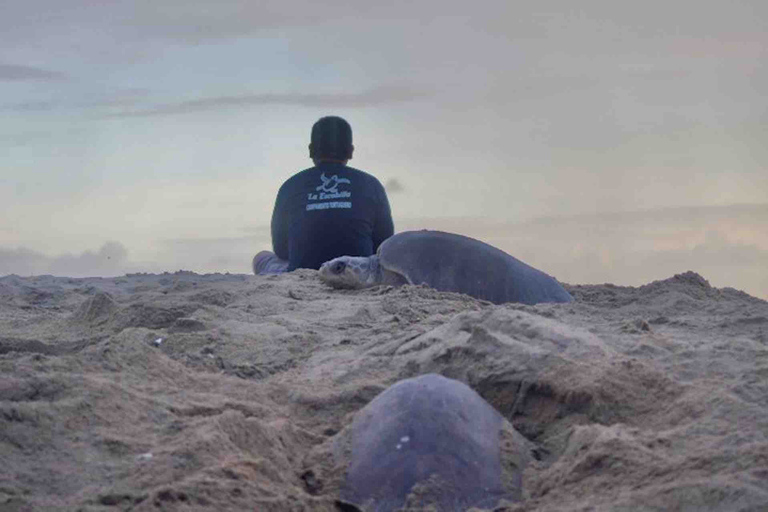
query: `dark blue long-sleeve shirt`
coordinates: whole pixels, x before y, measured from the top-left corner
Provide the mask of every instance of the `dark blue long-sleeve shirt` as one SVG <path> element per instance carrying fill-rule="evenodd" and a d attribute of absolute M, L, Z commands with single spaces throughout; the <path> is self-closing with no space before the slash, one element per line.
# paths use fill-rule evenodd
<path fill-rule="evenodd" d="M 389 203 L 384 188 L 376 178 L 364 172 L 339 163 L 321 162 L 317 166 L 301 171 L 287 180 L 280 188 L 276 200 L 271 223 L 273 250 L 278 257 L 289 261 L 288 271 L 298 268 L 318 269 L 322 263 L 339 256 L 369 256 L 374 254 L 380 244 L 395 233 Z"/>

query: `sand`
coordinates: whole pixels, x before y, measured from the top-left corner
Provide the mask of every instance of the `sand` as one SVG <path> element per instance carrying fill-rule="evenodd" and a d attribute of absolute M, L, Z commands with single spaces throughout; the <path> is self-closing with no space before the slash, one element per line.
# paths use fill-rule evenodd
<path fill-rule="evenodd" d="M 344 472 L 328 449 L 360 409 L 389 386 L 402 379 L 432 372 L 465 382 L 497 409 L 531 444 L 531 460 L 523 474 L 523 500 L 497 511 L 768 511 L 768 303 L 731 288 L 716 289 L 691 272 L 636 288 L 607 285 L 566 286 L 576 299 L 573 304 L 496 306 L 457 294 L 437 292 L 425 287 L 379 287 L 358 291 L 333 290 L 321 284 L 315 271 L 304 270 L 280 276 L 169 274 L 136 274 L 118 278 L 0 277 L 0 510 L 156 511 L 334 510 Z"/>

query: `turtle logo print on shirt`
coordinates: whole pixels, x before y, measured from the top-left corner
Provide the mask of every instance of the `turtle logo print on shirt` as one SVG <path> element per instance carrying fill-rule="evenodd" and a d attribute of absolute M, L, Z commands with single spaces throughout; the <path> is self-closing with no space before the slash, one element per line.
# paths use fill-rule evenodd
<path fill-rule="evenodd" d="M 316 191 L 322 191 L 328 193 L 338 193 L 338 184 L 351 184 L 350 180 L 345 178 L 340 178 L 336 175 L 334 175 L 330 178 L 326 178 L 325 174 L 322 172 L 321 177 L 322 184 L 320 186 L 316 187 Z"/>
<path fill-rule="evenodd" d="M 321 184 L 315 188 L 316 193 L 308 193 L 308 203 L 306 206 L 306 211 L 317 210 L 322 210 L 340 208 L 352 208 L 352 201 L 338 201 L 312 202 L 312 201 L 336 199 L 347 199 L 351 198 L 351 192 L 347 191 L 338 191 L 339 184 L 351 184 L 350 180 L 346 178 L 339 178 L 336 174 L 329 178 L 323 173 L 321 175 Z"/>

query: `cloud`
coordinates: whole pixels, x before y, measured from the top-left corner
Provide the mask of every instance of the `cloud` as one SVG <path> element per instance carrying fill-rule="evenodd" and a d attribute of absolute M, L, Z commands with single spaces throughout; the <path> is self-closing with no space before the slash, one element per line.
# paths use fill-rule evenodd
<path fill-rule="evenodd" d="M 57 72 L 35 67 L 19 65 L 0 64 L 0 81 L 42 81 L 46 82 L 64 80 L 68 77 L 62 73 Z"/>
<path fill-rule="evenodd" d="M 768 208 L 767 204 L 674 208 L 605 214 L 539 218 L 523 223 L 497 222 L 486 219 L 395 219 L 398 231 L 428 228 L 460 233 L 489 243 L 565 282 L 574 284 L 607 283 L 636 286 L 691 270 L 701 274 L 717 287 L 732 287 L 768 300 Z"/>
<path fill-rule="evenodd" d="M 78 255 L 63 255 L 53 259 L 50 266 L 52 273 L 59 275 L 105 275 L 115 272 L 119 273 L 119 269 L 127 260 L 128 252 L 126 248 L 121 244 L 117 242 L 106 242 L 97 252 L 86 251 Z"/>
<path fill-rule="evenodd" d="M 374 2 L 351 3 L 345 0 L 326 0 L 322 2 L 307 0 L 262 0 L 258 2 L 247 0 L 219 0 L 213 8 L 209 0 L 161 0 L 133 2 L 129 4 L 111 3 L 100 5 L 80 0 L 81 7 L 77 17 L 93 20 L 110 12 L 115 19 L 125 20 L 118 28 L 124 31 L 133 30 L 136 36 L 181 40 L 195 43 L 207 40 L 248 36 L 276 29 L 311 27 L 333 23 L 348 27 L 370 20 L 432 20 L 438 10 L 444 15 L 463 12 L 463 3 L 432 0 L 416 3 L 399 0 L 384 3 Z M 65 16 L 74 16 L 66 12 Z"/>
<path fill-rule="evenodd" d="M 343 0 L 328 0 L 321 2 L 306 0 L 222 0 L 212 3 L 208 0 L 139 0 L 132 2 L 94 2 L 90 0 L 29 0 L 22 2 L 3 2 L 3 14 L 0 18 L 0 40 L 5 48 L 22 43 L 54 42 L 63 47 L 101 52 L 105 45 L 82 48 L 82 41 L 96 40 L 114 42 L 122 45 L 149 39 L 174 40 L 193 43 L 221 39 L 258 35 L 270 30 L 289 28 L 312 28 L 325 24 L 336 23 L 347 29 L 367 20 L 394 19 L 404 20 L 421 19 L 426 21 L 432 19 L 437 11 L 447 15 L 460 12 L 462 4 L 458 2 L 439 2 L 432 0 L 421 3 L 406 2 L 401 0 L 386 3 L 370 2 L 351 3 Z M 72 30 L 78 30 L 78 38 L 72 38 Z"/>
<path fill-rule="evenodd" d="M 160 241 L 160 249 L 156 259 L 163 262 L 172 261 L 181 269 L 199 272 L 218 272 L 251 273 L 251 259 L 260 250 L 271 249 L 271 241 L 268 229 L 262 227 L 253 229 L 253 236 L 189 239 L 191 238 L 168 239 Z"/>
<path fill-rule="evenodd" d="M 404 188 L 400 181 L 395 178 L 391 178 L 386 182 L 384 186 L 386 191 L 390 194 L 395 194 L 404 191 Z"/>
<path fill-rule="evenodd" d="M 24 276 L 31 275 L 45 274 L 50 265 L 50 259 L 41 253 L 25 248 L 8 249 L 0 248 L 0 275 L 16 274 Z"/>
<path fill-rule="evenodd" d="M 14 274 L 23 275 L 34 275 L 49 274 L 72 277 L 78 277 L 119 275 L 125 272 L 127 261 L 128 251 L 121 243 L 111 241 L 104 244 L 96 251 L 87 250 L 77 255 L 67 254 L 51 257 L 27 248 L 6 249 L 0 247 L 0 275 Z"/>
<path fill-rule="evenodd" d="M 673 208 L 622 213 L 540 218 L 528 222 L 514 223 L 475 218 L 395 219 L 397 230 L 434 229 L 464 234 L 489 243 L 565 282 L 574 284 L 601 283 L 636 286 L 689 270 L 699 273 L 717 287 L 732 287 L 768 300 L 768 205 L 732 205 L 717 207 Z M 28 275 L 51 274 L 75 277 L 120 275 L 125 273 L 175 271 L 250 273 L 250 263 L 254 253 L 271 247 L 268 225 L 248 225 L 243 228 L 244 236 L 211 238 L 183 238 L 154 241 L 155 251 L 145 256 L 145 262 L 129 261 L 127 248 L 117 242 L 108 242 L 97 250 L 51 257 L 26 248 L 0 249 L 0 275 L 11 274 Z"/>
<path fill-rule="evenodd" d="M 717 287 L 732 287 L 746 292 L 754 296 L 768 300 L 768 269 L 765 264 L 768 259 L 768 251 L 754 244 L 729 241 L 726 233 L 715 228 L 711 229 L 703 226 L 698 231 L 703 231 L 703 240 L 690 247 L 682 247 L 674 249 L 637 249 L 624 238 L 606 237 L 599 244 L 582 245 L 566 239 L 559 244 L 562 253 L 558 259 L 549 257 L 542 251 L 535 256 L 540 264 L 545 266 L 560 279 L 573 283 L 601 283 L 608 282 L 621 285 L 640 285 L 690 270 L 699 273 Z M 684 238 L 689 234 L 683 229 L 679 234 Z"/>
<path fill-rule="evenodd" d="M 50 142 L 52 138 L 56 135 L 56 132 L 44 131 L 27 131 L 25 132 L 6 134 L 0 134 L 0 147 L 12 147 L 23 146 L 36 143 L 45 142 Z"/>
<path fill-rule="evenodd" d="M 48 274 L 71 277 L 106 277 L 138 272 L 158 273 L 166 271 L 187 270 L 202 273 L 251 273 L 251 259 L 258 251 L 271 248 L 268 227 L 252 227 L 250 236 L 191 239 L 187 238 L 155 240 L 155 250 L 144 257 L 145 261 L 130 260 L 128 249 L 121 243 L 113 241 L 105 243 L 97 250 L 87 250 L 77 254 L 63 254 L 52 257 L 25 247 L 11 248 L 0 248 L 0 276 L 12 274 L 24 276 Z"/>
<path fill-rule="evenodd" d="M 629 211 L 582 214 L 565 217 L 557 216 L 540 217 L 525 224 L 542 227 L 552 224 L 567 223 L 571 224 L 586 223 L 606 225 L 644 225 L 650 222 L 661 224 L 672 221 L 676 223 L 697 223 L 728 219 L 747 223 L 752 222 L 759 225 L 768 226 L 768 204 L 735 204 L 731 205 L 695 206 L 686 206 Z"/>
<path fill-rule="evenodd" d="M 102 94 L 89 94 L 87 99 L 75 103 L 75 106 L 87 107 L 117 107 L 134 106 L 143 101 L 152 94 L 151 90 L 144 88 L 116 88 Z"/>
<path fill-rule="evenodd" d="M 56 109 L 59 105 L 57 102 L 51 101 L 29 101 L 5 105 L 0 108 L 0 110 L 20 113 L 47 112 Z"/>
<path fill-rule="evenodd" d="M 106 92 L 95 93 L 89 91 L 78 95 L 81 97 L 68 97 L 64 94 L 60 94 L 56 99 L 41 101 L 27 101 L 0 105 L 0 111 L 5 111 L 21 113 L 46 112 L 58 109 L 76 108 L 81 109 L 111 109 L 137 106 L 152 93 L 148 89 L 130 88 L 116 88 Z"/>
<path fill-rule="evenodd" d="M 106 116 L 119 118 L 130 117 L 148 117 L 194 113 L 229 108 L 268 105 L 288 105 L 308 107 L 341 108 L 357 108 L 377 106 L 406 102 L 428 97 L 430 93 L 408 87 L 402 86 L 381 86 L 357 93 L 274 93 L 248 94 L 233 96 L 221 96 L 157 106 L 146 110 L 127 111 Z"/>

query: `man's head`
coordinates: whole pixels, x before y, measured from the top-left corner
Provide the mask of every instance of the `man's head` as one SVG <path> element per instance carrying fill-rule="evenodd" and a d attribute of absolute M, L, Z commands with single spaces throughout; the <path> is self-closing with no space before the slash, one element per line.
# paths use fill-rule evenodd
<path fill-rule="evenodd" d="M 351 159 L 354 148 L 352 141 L 352 131 L 348 122 L 341 117 L 333 116 L 328 116 L 320 119 L 313 125 L 311 135 L 311 142 L 309 146 L 310 156 L 316 163 L 322 161 L 328 161 L 346 163 L 347 160 Z"/>

